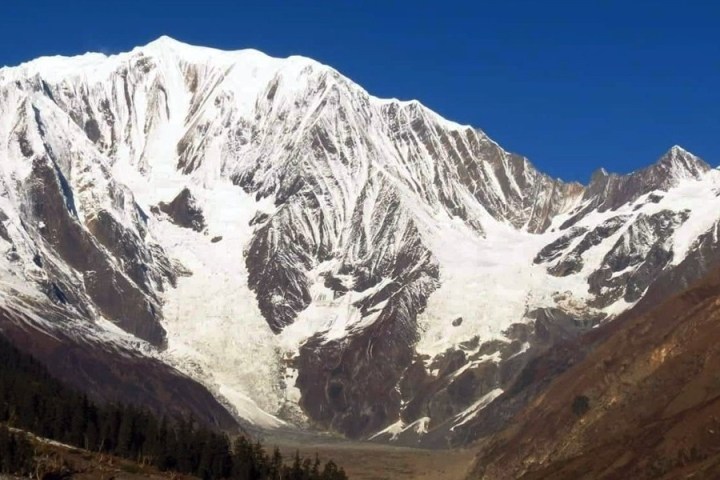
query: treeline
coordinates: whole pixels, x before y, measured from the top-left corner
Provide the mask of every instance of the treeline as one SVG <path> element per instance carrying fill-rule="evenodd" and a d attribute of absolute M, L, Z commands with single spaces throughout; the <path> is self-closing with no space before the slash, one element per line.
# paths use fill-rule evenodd
<path fill-rule="evenodd" d="M 0 335 L 0 423 L 47 438 L 92 451 L 116 455 L 164 470 L 191 474 L 206 479 L 263 480 L 347 480 L 346 474 L 331 461 L 323 464 L 317 459 L 300 458 L 297 454 L 291 462 L 286 462 L 277 448 L 270 455 L 259 442 L 254 444 L 240 436 L 232 445 L 226 435 L 211 431 L 186 418 L 159 418 L 146 410 L 126 405 L 97 405 L 85 396 L 65 386 L 50 375 L 45 368 L 30 356 L 22 353 Z M 4 428 L 0 432 L 0 472 L 22 474 L 28 470 L 28 441 L 21 435 L 13 433 Z"/>

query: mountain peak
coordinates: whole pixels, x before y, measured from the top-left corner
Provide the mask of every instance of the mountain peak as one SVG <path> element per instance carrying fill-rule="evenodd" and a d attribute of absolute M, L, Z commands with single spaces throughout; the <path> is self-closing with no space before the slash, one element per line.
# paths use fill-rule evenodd
<path fill-rule="evenodd" d="M 170 51 L 175 53 L 184 52 L 200 52 L 205 54 L 209 54 L 213 52 L 219 54 L 230 54 L 240 52 L 255 52 L 259 54 L 265 55 L 264 53 L 251 49 L 243 49 L 238 51 L 226 50 L 187 43 L 176 39 L 167 35 L 163 35 L 143 46 L 136 47 L 133 51 L 143 51 L 166 52 Z"/>
<path fill-rule="evenodd" d="M 586 199 L 591 199 L 599 210 L 615 209 L 634 200 L 647 193 L 657 190 L 666 191 L 675 186 L 684 180 L 700 180 L 711 170 L 710 166 L 701 159 L 679 146 L 674 145 L 652 165 L 646 167 L 628 174 L 621 175 L 609 173 L 604 169 L 598 169 L 593 174 L 584 194 Z"/>
<path fill-rule="evenodd" d="M 676 144 L 669 148 L 665 154 L 661 157 L 659 161 L 662 162 L 674 161 L 678 159 L 688 158 L 695 162 L 700 162 L 704 163 L 701 159 L 681 146 Z"/>
<path fill-rule="evenodd" d="M 590 182 L 591 184 L 602 180 L 610 176 L 610 174 L 606 169 L 601 167 L 593 172 L 591 176 L 591 180 Z"/>
<path fill-rule="evenodd" d="M 194 45 L 180 41 L 167 35 L 163 35 L 143 46 L 136 47 L 132 52 L 145 52 L 155 54 L 162 54 L 169 53 L 180 54 L 184 56 L 196 53 L 201 54 L 204 56 L 209 56 L 213 54 L 222 55 L 226 55 L 232 52 L 209 47 Z"/>
<path fill-rule="evenodd" d="M 675 155 L 682 154 L 691 154 L 681 146 L 676 144 L 677 145 L 673 145 L 668 151 L 667 154 L 671 154 Z"/>
<path fill-rule="evenodd" d="M 162 35 L 143 46 L 137 47 L 137 50 L 167 51 L 175 51 L 193 49 L 203 48 L 179 41 L 167 35 Z"/>
<path fill-rule="evenodd" d="M 668 170 L 668 174 L 677 179 L 684 178 L 698 178 L 703 174 L 711 169 L 711 168 L 705 161 L 678 145 L 674 145 L 656 162 L 655 166 Z"/>
<path fill-rule="evenodd" d="M 162 35 L 149 43 L 145 46 L 160 46 L 164 47 L 171 46 L 169 47 L 178 46 L 189 46 L 188 44 L 179 41 L 167 35 Z"/>

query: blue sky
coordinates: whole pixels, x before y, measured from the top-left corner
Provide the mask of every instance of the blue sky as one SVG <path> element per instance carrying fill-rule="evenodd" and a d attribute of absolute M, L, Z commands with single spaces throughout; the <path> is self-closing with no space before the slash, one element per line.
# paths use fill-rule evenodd
<path fill-rule="evenodd" d="M 39 0 L 32 2 L 4 2 L 0 25 L 0 64 L 13 65 L 40 55 L 124 51 L 165 34 L 186 42 L 228 49 L 256 48 L 274 56 L 305 55 L 332 66 L 380 97 L 416 98 L 449 119 L 482 128 L 507 149 L 526 155 L 540 168 L 553 176 L 584 181 L 600 166 L 623 173 L 651 163 L 673 144 L 679 144 L 717 165 L 720 161 L 720 7 L 713 0 L 679 2 L 638 0 L 533 1 L 523 0 L 459 2 L 363 1 L 190 1 L 178 0 L 73 1 L 55 2 Z"/>

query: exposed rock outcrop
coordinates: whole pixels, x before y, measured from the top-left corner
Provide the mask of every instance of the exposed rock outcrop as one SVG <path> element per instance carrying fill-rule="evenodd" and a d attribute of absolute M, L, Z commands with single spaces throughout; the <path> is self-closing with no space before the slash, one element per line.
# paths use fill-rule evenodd
<path fill-rule="evenodd" d="M 196 200 L 187 187 L 182 189 L 178 195 L 169 203 L 160 202 L 156 208 L 170 217 L 174 223 L 182 227 L 192 229 L 198 232 L 202 232 L 205 228 L 205 221 L 202 210 L 198 205 Z"/>

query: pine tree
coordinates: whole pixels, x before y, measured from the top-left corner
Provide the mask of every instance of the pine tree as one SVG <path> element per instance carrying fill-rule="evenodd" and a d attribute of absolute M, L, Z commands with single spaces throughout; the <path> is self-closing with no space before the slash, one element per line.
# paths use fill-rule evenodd
<path fill-rule="evenodd" d="M 121 414 L 119 426 L 115 444 L 117 453 L 122 456 L 128 457 L 132 454 L 133 426 L 133 419 L 129 411 L 130 410 L 123 410 Z"/>
<path fill-rule="evenodd" d="M 278 447 L 275 445 L 273 452 L 272 458 L 270 461 L 270 469 L 268 477 L 272 480 L 282 480 L 282 471 L 283 463 L 282 456 Z"/>
<path fill-rule="evenodd" d="M 314 480 L 319 480 L 320 478 L 320 469 L 321 463 L 318 455 L 316 451 L 314 463 L 311 471 L 311 476 L 310 478 Z"/>
<path fill-rule="evenodd" d="M 338 469 L 337 465 L 330 459 L 325 465 L 321 478 L 323 480 L 346 480 L 347 477 L 343 469 Z"/>
<path fill-rule="evenodd" d="M 255 480 L 342 480 L 348 477 L 332 462 L 328 462 L 321 471 L 321 464 L 316 454 L 314 461 L 303 459 L 297 451 L 291 465 L 287 467 L 277 446 L 269 456 L 260 442 L 252 443 L 243 436 L 236 438 L 231 452 L 228 437 L 200 426 L 190 418 L 159 418 L 149 412 L 135 407 L 117 404 L 99 406 L 85 396 L 68 388 L 49 375 L 45 369 L 28 355 L 22 354 L 0 336 L 0 474 L 24 475 L 32 471 L 34 462 L 32 445 L 25 436 L 8 430 L 6 424 L 41 436 L 98 452 L 105 452 L 152 464 L 163 470 L 170 470 L 210 479 Z"/>
<path fill-rule="evenodd" d="M 293 462 L 290 472 L 289 480 L 303 480 L 303 473 L 301 459 L 297 449 L 295 455 Z"/>

